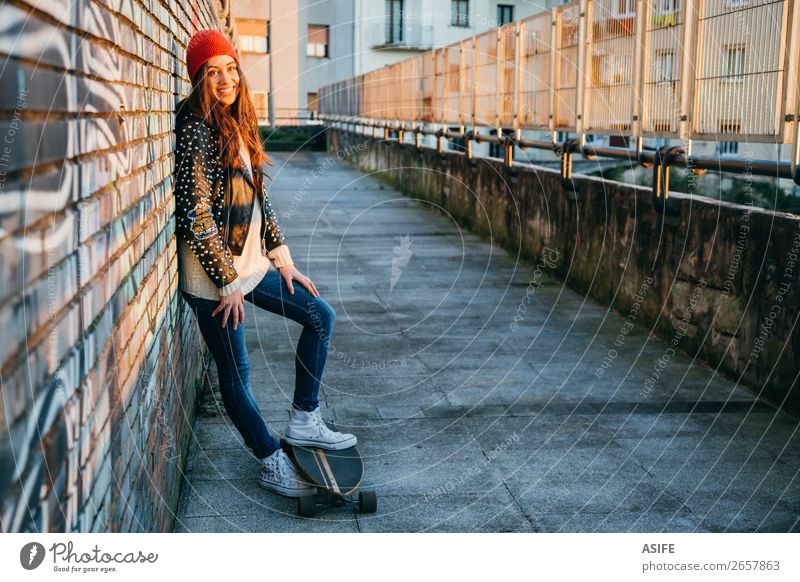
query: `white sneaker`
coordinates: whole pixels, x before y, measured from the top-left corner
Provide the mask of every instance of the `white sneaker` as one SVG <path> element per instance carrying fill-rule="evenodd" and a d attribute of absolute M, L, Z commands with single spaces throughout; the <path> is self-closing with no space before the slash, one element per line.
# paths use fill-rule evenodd
<path fill-rule="evenodd" d="M 289 497 L 300 497 L 316 494 L 316 488 L 304 481 L 292 462 L 281 448 L 263 460 L 259 480 L 259 486 Z"/>
<path fill-rule="evenodd" d="M 285 440 L 291 444 L 303 446 L 315 446 L 328 449 L 339 450 L 354 446 L 357 442 L 357 438 L 351 434 L 332 431 L 321 418 L 319 405 L 314 411 L 308 412 L 302 411 L 292 407 Z"/>

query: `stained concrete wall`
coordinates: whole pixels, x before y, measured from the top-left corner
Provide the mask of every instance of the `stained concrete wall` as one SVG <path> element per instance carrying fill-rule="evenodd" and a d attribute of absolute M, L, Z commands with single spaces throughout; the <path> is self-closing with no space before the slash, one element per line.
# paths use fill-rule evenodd
<path fill-rule="evenodd" d="M 377 172 L 396 189 L 439 205 L 463 225 L 507 249 L 511 255 L 538 261 L 547 248 L 558 249 L 563 260 L 554 273 L 574 289 L 619 312 L 670 343 L 663 359 L 668 361 L 672 350 L 684 350 L 789 411 L 800 412 L 800 391 L 797 387 L 800 340 L 798 330 L 800 263 L 800 217 L 721 202 L 700 196 L 670 193 L 668 216 L 659 211 L 649 189 L 575 175 L 576 195 L 563 189 L 559 172 L 519 165 L 509 174 L 499 161 L 475 158 L 473 166 L 463 154 L 397 144 L 329 127 L 329 150 L 352 161 L 365 171 Z"/>
<path fill-rule="evenodd" d="M 192 315 L 178 296 L 173 189 L 174 106 L 190 89 L 183 60 L 192 29 L 220 27 L 218 1 L 29 0 L 0 6 L 0 109 L 0 390 L 0 524 L 2 531 L 170 531 L 194 413 L 195 390 L 208 362 Z"/>

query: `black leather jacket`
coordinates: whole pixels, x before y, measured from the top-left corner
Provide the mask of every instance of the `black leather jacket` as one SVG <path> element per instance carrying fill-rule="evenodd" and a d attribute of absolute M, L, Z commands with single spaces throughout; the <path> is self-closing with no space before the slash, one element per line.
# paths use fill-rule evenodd
<path fill-rule="evenodd" d="M 221 167 L 218 131 L 198 117 L 190 113 L 182 100 L 176 110 L 175 182 L 174 187 L 176 202 L 176 233 L 187 241 L 208 275 L 219 289 L 238 278 L 231 255 L 241 255 L 251 222 L 255 191 L 259 192 L 262 211 L 262 223 L 261 232 L 262 252 L 266 253 L 286 243 L 267 196 L 265 175 L 262 181 L 264 185 L 259 189 L 252 178 L 244 174 L 240 168 Z"/>

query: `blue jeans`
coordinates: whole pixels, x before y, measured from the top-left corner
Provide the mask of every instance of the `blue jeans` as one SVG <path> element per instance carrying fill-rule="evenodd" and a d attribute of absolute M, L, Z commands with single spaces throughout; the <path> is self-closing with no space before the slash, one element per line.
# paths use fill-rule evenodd
<path fill-rule="evenodd" d="M 279 442 L 270 434 L 254 399 L 249 380 L 249 360 L 245 335 L 245 325 L 240 321 L 235 331 L 230 316 L 225 328 L 221 327 L 222 311 L 212 318 L 211 313 L 219 305 L 218 301 L 196 297 L 181 290 L 181 294 L 195 313 L 203 337 L 216 363 L 221 393 L 226 411 L 247 445 L 259 459 L 268 456 L 280 447 Z M 254 290 L 245 295 L 245 300 L 263 309 L 289 318 L 303 325 L 296 352 L 295 363 L 296 374 L 293 407 L 306 411 L 314 410 L 318 405 L 318 394 L 335 320 L 335 311 L 321 296 L 315 297 L 296 280 L 292 281 L 294 294 L 290 293 L 286 284 L 278 269 L 271 267 Z"/>

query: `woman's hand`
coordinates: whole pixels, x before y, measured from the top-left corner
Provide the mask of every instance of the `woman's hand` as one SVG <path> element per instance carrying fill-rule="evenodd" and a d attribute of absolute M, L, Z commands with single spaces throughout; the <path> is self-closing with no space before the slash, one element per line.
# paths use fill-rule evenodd
<path fill-rule="evenodd" d="M 311 279 L 304 275 L 292 265 L 288 265 L 278 269 L 285 280 L 291 294 L 294 294 L 294 288 L 291 280 L 296 280 L 300 283 L 310 292 L 313 297 L 317 297 L 320 295 Z"/>
<path fill-rule="evenodd" d="M 224 328 L 228 319 L 229 315 L 233 318 L 233 329 L 236 330 L 239 322 L 244 322 L 244 317 L 245 313 L 244 306 L 244 296 L 241 290 L 239 289 L 229 295 L 222 297 L 217 308 L 211 313 L 212 317 L 222 310 L 224 312 L 221 325 Z"/>

